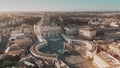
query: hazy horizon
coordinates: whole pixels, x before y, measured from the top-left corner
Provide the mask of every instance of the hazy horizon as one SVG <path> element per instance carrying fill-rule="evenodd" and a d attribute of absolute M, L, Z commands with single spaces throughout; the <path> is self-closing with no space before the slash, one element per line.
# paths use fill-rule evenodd
<path fill-rule="evenodd" d="M 119 9 L 120 3 L 119 5 L 120 1 L 120 0 L 0 0 L 0 12 L 4 12 L 17 11 L 120 11 L 120 7 Z"/>

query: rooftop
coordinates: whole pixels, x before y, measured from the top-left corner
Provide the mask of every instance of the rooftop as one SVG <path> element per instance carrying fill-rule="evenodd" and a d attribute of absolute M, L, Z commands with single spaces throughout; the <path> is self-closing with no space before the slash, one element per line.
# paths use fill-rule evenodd
<path fill-rule="evenodd" d="M 12 50 L 14 51 L 10 51 L 6 54 L 11 55 L 18 55 L 22 52 L 19 50 Z"/>
<path fill-rule="evenodd" d="M 119 65 L 120 67 L 120 62 L 112 56 L 106 52 L 102 52 L 104 51 L 101 52 L 97 55 L 102 59 L 108 64 L 112 66 Z"/>
<path fill-rule="evenodd" d="M 94 28 L 87 26 L 84 26 L 80 27 L 80 29 L 89 31 L 93 31 L 94 29 Z"/>

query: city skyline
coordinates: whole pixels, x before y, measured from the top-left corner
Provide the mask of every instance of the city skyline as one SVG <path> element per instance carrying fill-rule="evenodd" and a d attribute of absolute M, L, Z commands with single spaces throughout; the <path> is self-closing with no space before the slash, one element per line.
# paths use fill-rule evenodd
<path fill-rule="evenodd" d="M 68 0 L 70 1 L 66 0 L 10 0 L 12 1 L 8 0 L 0 0 L 0 11 L 120 11 L 119 4 L 120 1 L 118 0 Z"/>
<path fill-rule="evenodd" d="M 0 0 L 0 68 L 82 68 L 120 68 L 120 12 L 118 7 L 119 5 L 119 1 L 107 0 L 73 0 L 40 0 Z"/>

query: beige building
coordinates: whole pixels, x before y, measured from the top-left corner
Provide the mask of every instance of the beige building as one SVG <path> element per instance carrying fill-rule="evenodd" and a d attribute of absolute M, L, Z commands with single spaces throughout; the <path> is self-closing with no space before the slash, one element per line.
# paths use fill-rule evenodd
<path fill-rule="evenodd" d="M 28 38 L 23 38 L 25 39 L 19 39 L 12 41 L 12 43 L 22 45 L 28 46 L 32 45 L 32 40 Z"/>
<path fill-rule="evenodd" d="M 59 26 L 52 26 L 54 27 L 48 26 L 38 26 L 39 28 L 40 35 L 44 37 L 55 37 L 59 36 L 59 35 L 61 32 L 61 27 Z"/>
<path fill-rule="evenodd" d="M 111 50 L 113 55 L 116 55 L 119 60 L 120 60 L 120 43 L 116 43 L 114 44 L 110 44 L 109 47 L 110 51 Z"/>
<path fill-rule="evenodd" d="M 12 56 L 16 56 L 21 54 L 21 51 L 19 50 L 12 50 L 14 51 L 10 51 L 7 53 L 5 54 Z"/>
<path fill-rule="evenodd" d="M 80 30 L 76 27 L 70 27 L 72 28 L 68 27 L 64 27 L 66 34 L 70 34 L 70 35 L 74 34 L 78 34 L 78 30 Z"/>
<path fill-rule="evenodd" d="M 120 68 L 120 62 L 115 58 L 106 52 L 102 52 L 104 51 L 101 52 L 94 56 L 94 58 L 93 63 L 97 66 L 95 67 L 102 68 Z"/>
<path fill-rule="evenodd" d="M 89 39 L 94 38 L 92 37 L 96 35 L 96 30 L 92 29 L 94 28 L 87 27 L 83 27 L 85 28 L 80 28 L 79 31 L 79 35 Z"/>

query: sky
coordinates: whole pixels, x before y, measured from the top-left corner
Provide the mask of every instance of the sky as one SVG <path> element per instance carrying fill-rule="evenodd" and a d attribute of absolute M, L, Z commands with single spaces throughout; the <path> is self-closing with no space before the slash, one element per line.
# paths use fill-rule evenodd
<path fill-rule="evenodd" d="M 0 0 L 0 11 L 120 11 L 120 0 Z"/>

